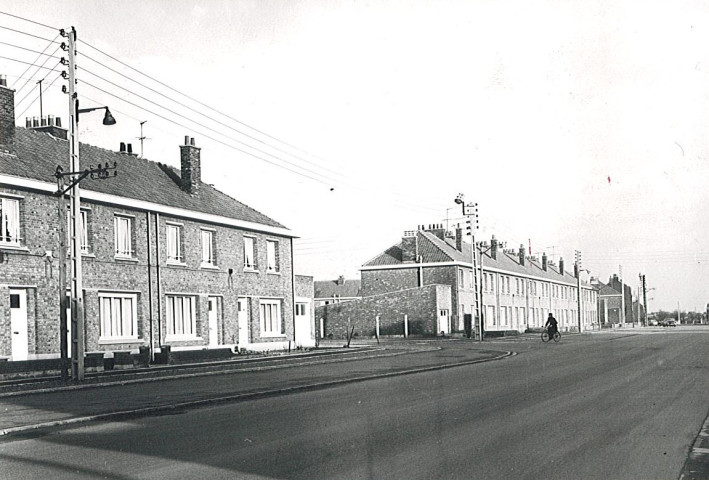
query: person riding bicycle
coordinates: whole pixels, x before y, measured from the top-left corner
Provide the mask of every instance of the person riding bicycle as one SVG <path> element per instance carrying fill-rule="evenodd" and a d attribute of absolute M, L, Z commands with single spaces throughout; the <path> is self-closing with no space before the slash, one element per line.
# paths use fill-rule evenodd
<path fill-rule="evenodd" d="M 545 325 L 545 328 L 547 328 L 548 334 L 550 339 L 553 338 L 555 333 L 558 332 L 558 325 L 557 321 L 554 317 L 550 311 L 548 318 Z"/>

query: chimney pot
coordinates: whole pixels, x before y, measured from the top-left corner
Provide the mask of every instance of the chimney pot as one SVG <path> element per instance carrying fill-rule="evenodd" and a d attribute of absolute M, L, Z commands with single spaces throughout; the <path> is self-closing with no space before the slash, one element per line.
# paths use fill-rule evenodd
<path fill-rule="evenodd" d="M 52 115 L 48 115 L 47 119 L 48 121 L 48 125 L 50 126 L 54 126 L 54 116 Z"/>
<path fill-rule="evenodd" d="M 547 271 L 547 257 L 545 251 L 542 255 L 542 267 L 543 271 Z"/>
<path fill-rule="evenodd" d="M 26 128 L 31 128 L 32 126 L 32 121 L 31 117 L 26 117 Z"/>
<path fill-rule="evenodd" d="M 130 143 L 129 142 L 126 146 L 127 152 L 128 154 L 132 154 L 132 144 Z"/>
<path fill-rule="evenodd" d="M 189 145 L 189 136 L 185 136 L 185 141 L 184 145 Z"/>
<path fill-rule="evenodd" d="M 6 75 L 2 74 L 0 74 L 0 86 L 7 87 Z"/>
<path fill-rule="evenodd" d="M 40 127 L 38 117 L 33 117 L 32 123 L 33 121 L 33 127 Z"/>
<path fill-rule="evenodd" d="M 190 144 L 191 146 L 195 146 L 195 141 L 193 137 L 190 137 Z"/>
<path fill-rule="evenodd" d="M 61 127 L 61 117 L 56 117 L 55 120 L 55 126 L 62 128 Z"/>
<path fill-rule="evenodd" d="M 125 142 L 120 142 L 120 153 L 125 153 L 126 149 L 126 145 Z"/>

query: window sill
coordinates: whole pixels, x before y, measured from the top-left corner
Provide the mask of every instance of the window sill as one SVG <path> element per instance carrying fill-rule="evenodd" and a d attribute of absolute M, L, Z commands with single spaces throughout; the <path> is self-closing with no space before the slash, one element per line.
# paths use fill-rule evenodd
<path fill-rule="evenodd" d="M 114 256 L 114 260 L 119 261 L 135 263 L 138 263 L 138 259 L 133 257 Z"/>
<path fill-rule="evenodd" d="M 251 268 L 245 267 L 243 271 L 247 273 L 260 273 L 259 270 Z"/>
<path fill-rule="evenodd" d="M 173 260 L 167 260 L 166 265 L 168 266 L 183 267 L 187 267 L 187 265 L 186 263 Z"/>
<path fill-rule="evenodd" d="M 18 251 L 25 252 L 29 252 L 29 248 L 25 246 L 18 244 L 4 243 L 0 242 L 0 249 Z"/>
<path fill-rule="evenodd" d="M 201 269 L 210 270 L 220 270 L 220 269 L 217 265 L 211 264 L 202 263 L 200 266 Z"/>
<path fill-rule="evenodd" d="M 275 334 L 263 333 L 263 331 L 260 335 L 260 338 L 265 338 L 263 339 L 269 338 L 267 339 L 280 338 L 284 339 L 288 337 L 284 334 Z"/>
<path fill-rule="evenodd" d="M 281 272 L 276 270 L 268 270 L 265 272 L 269 275 L 273 275 L 280 276 L 281 274 Z"/>
<path fill-rule="evenodd" d="M 194 335 L 166 335 L 165 340 L 167 342 L 192 341 L 203 341 L 202 337 Z"/>
<path fill-rule="evenodd" d="M 128 338 L 99 338 L 99 345 L 105 345 L 124 344 L 142 342 L 141 338 L 135 337 Z"/>

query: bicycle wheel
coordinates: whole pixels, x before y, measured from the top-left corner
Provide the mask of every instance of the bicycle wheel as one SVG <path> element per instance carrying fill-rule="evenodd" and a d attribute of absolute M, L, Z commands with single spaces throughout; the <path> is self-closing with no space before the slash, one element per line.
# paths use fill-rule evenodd
<path fill-rule="evenodd" d="M 546 330 L 542 332 L 541 337 L 542 341 L 545 342 L 549 341 L 549 335 L 547 331 Z"/>
<path fill-rule="evenodd" d="M 555 342 L 559 342 L 561 337 L 560 333 L 559 332 L 555 332 L 553 338 L 553 339 Z"/>

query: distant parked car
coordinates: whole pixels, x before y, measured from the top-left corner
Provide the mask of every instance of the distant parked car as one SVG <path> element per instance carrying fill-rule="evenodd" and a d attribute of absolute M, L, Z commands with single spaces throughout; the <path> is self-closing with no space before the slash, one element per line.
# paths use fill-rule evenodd
<path fill-rule="evenodd" d="M 676 325 L 676 321 L 673 319 L 666 319 L 660 322 L 661 327 L 662 326 L 669 327 L 675 327 Z"/>
<path fill-rule="evenodd" d="M 649 326 L 658 326 L 658 321 L 653 319 L 648 321 Z"/>

